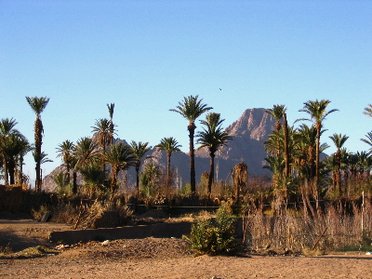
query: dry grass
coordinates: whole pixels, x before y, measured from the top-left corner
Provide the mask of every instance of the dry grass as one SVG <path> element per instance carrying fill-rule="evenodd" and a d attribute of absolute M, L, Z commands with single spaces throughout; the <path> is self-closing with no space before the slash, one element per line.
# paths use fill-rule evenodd
<path fill-rule="evenodd" d="M 315 219 L 306 219 L 296 211 L 286 210 L 282 216 L 270 216 L 263 213 L 262 209 L 252 208 L 248 210 L 243 218 L 243 229 L 245 237 L 245 241 L 252 251 L 260 253 L 289 254 L 293 254 L 300 253 L 306 255 L 317 255 L 341 249 L 345 247 L 360 247 L 357 249 L 372 249 L 372 210 L 371 203 L 367 202 L 363 212 L 355 203 L 352 207 L 352 211 L 347 212 L 343 206 L 329 206 Z M 362 217 L 363 219 L 363 231 L 362 228 Z"/>

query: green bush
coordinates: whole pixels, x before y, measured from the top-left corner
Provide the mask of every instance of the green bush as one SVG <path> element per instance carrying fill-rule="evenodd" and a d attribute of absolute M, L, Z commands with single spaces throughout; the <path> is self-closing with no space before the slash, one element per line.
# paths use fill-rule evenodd
<path fill-rule="evenodd" d="M 217 211 L 216 218 L 212 218 L 210 215 L 199 218 L 192 226 L 190 236 L 185 238 L 189 243 L 192 249 L 202 254 L 209 254 L 213 255 L 222 254 L 232 254 L 237 252 L 238 244 L 236 236 L 236 218 L 232 214 L 231 206 L 224 202 Z"/>

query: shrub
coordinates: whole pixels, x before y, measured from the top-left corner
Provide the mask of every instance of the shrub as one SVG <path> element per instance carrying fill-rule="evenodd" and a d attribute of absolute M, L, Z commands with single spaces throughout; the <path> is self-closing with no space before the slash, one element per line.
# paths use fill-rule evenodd
<path fill-rule="evenodd" d="M 209 214 L 200 217 L 192 226 L 190 236 L 185 238 L 189 243 L 192 249 L 202 254 L 209 254 L 213 255 L 220 254 L 231 254 L 236 252 L 238 247 L 238 242 L 236 236 L 236 219 L 232 214 L 231 206 L 227 203 L 223 203 L 216 213 L 216 217 L 214 218 Z"/>

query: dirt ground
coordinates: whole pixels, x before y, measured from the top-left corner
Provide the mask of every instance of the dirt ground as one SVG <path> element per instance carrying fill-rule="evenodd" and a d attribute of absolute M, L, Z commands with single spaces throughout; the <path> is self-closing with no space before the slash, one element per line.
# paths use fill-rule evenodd
<path fill-rule="evenodd" d="M 244 257 L 226 257 L 194 256 L 188 252 L 186 244 L 183 240 L 171 238 L 146 238 L 144 239 L 116 240 L 105 242 L 91 242 L 63 248 L 58 255 L 52 255 L 39 258 L 25 259 L 0 259 L 0 278 L 126 278 L 250 278 L 372 278 L 372 256 L 359 253 L 331 255 L 320 257 L 264 257 L 260 256 Z M 17 251 L 35 245 L 47 245 L 55 248 L 57 244 L 49 243 L 47 237 L 51 231 L 71 229 L 66 225 L 47 223 L 38 223 L 28 220 L 8 221 L 0 220 L 0 247 Z"/>

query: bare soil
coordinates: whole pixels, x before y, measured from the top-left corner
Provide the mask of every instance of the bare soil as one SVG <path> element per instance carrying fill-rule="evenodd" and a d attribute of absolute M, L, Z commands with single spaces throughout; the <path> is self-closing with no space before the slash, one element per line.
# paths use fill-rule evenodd
<path fill-rule="evenodd" d="M 106 242 L 90 242 L 63 248 L 58 255 L 27 259 L 0 259 L 0 278 L 142 278 L 266 278 L 372 278 L 372 256 L 356 253 L 331 255 L 320 257 L 272 257 L 254 256 L 250 257 L 194 256 L 188 251 L 186 243 L 182 239 L 168 238 L 147 238 L 143 239 L 117 240 Z M 38 223 L 28 220 L 11 221 L 7 220 L 0 220 L 0 247 L 7 247 L 14 251 L 37 245 L 47 245 L 55 249 L 58 244 L 49 243 L 48 236 L 51 231 L 72 229 L 65 225 L 49 223 Z"/>

